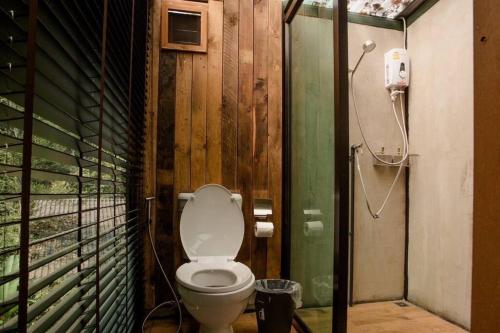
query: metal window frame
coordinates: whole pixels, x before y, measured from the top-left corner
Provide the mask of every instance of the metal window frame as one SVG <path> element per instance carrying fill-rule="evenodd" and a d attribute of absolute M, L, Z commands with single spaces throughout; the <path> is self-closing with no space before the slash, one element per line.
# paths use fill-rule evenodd
<path fill-rule="evenodd" d="M 41 123 L 34 109 L 38 95 L 34 85 L 39 84 L 40 72 L 36 62 L 44 60 L 38 39 L 46 28 L 40 20 L 43 9 L 39 0 L 30 0 L 24 5 L 26 9 L 27 24 L 21 28 L 26 37 L 26 56 L 24 89 L 15 93 L 24 95 L 24 112 L 10 108 L 7 121 L 16 121 L 15 129 L 23 125 L 22 140 L 2 134 L 16 152 L 23 154 L 22 166 L 5 166 L 11 175 L 21 176 L 21 193 L 3 194 L 2 200 L 20 199 L 20 220 L 4 222 L 1 226 L 20 225 L 19 246 L 14 247 L 20 256 L 19 269 L 0 278 L 2 284 L 19 278 L 19 292 L 3 302 L 4 310 L 18 305 L 17 316 L 8 321 L 7 326 L 1 326 L 7 331 L 26 332 L 31 322 L 30 330 L 45 331 L 68 310 L 67 306 L 77 306 L 77 302 L 88 302 L 78 310 L 71 313 L 73 320 L 62 324 L 70 326 L 94 300 L 95 318 L 93 328 L 98 332 L 108 329 L 113 320 L 121 319 L 120 324 L 129 332 L 136 329 L 137 322 L 129 322 L 126 316 L 137 311 L 140 291 L 129 292 L 130 280 L 138 286 L 141 280 L 137 273 L 130 276 L 130 268 L 140 272 L 141 262 L 138 257 L 140 238 L 141 191 L 134 191 L 133 186 L 141 186 L 142 153 L 133 150 L 144 144 L 139 136 L 144 134 L 139 122 L 144 121 L 144 94 L 138 93 L 132 82 L 138 76 L 146 80 L 145 64 L 139 62 L 147 58 L 145 54 L 138 57 L 139 63 L 135 63 L 134 50 L 142 50 L 141 45 L 135 45 L 134 35 L 144 29 L 144 44 L 148 38 L 148 1 L 138 4 L 142 10 L 142 25 L 135 31 L 136 0 L 129 0 L 130 13 L 121 10 L 121 15 L 130 15 L 130 53 L 122 63 L 128 76 L 122 74 L 123 100 L 128 97 L 128 104 L 120 105 L 126 114 L 126 127 L 114 118 L 109 128 L 104 118 L 112 116 L 104 104 L 112 104 L 107 89 L 111 90 L 110 94 L 117 93 L 107 80 L 115 80 L 113 71 L 107 64 L 108 39 L 112 40 L 117 35 L 108 35 L 108 0 L 103 0 L 101 52 L 99 89 L 90 93 L 99 94 L 99 104 L 91 107 L 99 109 L 99 117 L 76 125 L 85 128 L 89 136 L 81 135 L 78 139 L 59 129 L 62 122 Z M 77 200 L 78 210 L 41 217 L 30 217 L 30 203 L 34 197 L 61 198 L 71 197 Z M 30 222 L 42 219 L 75 215 L 77 227 L 43 238 L 30 241 Z M 57 252 L 30 263 L 30 245 L 59 237 L 70 232 L 77 233 L 77 243 L 63 248 Z M 33 178 L 48 176 L 69 180 L 78 185 L 78 193 L 32 193 L 31 184 Z M 76 259 L 69 262 L 37 281 L 29 281 L 30 272 L 71 252 L 78 252 Z M 31 160 L 37 157 L 47 158 L 51 162 L 67 164 L 78 168 L 78 174 L 36 169 Z M 30 296 L 73 269 L 77 272 L 38 302 L 28 306 Z M 53 141 L 75 151 L 70 154 L 33 142 L 41 129 L 41 138 L 49 140 L 62 134 L 61 142 Z M 65 301 L 52 308 L 49 322 L 31 321 L 70 290 L 72 296 L 66 295 Z M 110 290 L 105 279 L 115 280 L 108 269 L 116 270 L 120 274 L 125 271 L 125 288 L 122 283 Z M 96 222 L 82 225 L 82 213 L 96 211 L 97 217 Z M 83 187 L 87 181 L 97 182 L 97 193 L 83 195 Z M 96 228 L 96 237 L 83 239 L 81 230 L 87 228 Z M 96 207 L 83 209 L 83 200 L 88 197 L 97 198 Z M 82 255 L 82 246 L 92 242 L 96 243 L 95 250 Z M 103 219 L 100 212 L 101 208 L 112 208 L 113 217 Z M 113 205 L 101 206 L 101 196 L 113 196 Z M 83 176 L 83 168 L 97 170 L 97 178 Z M 81 263 L 95 256 L 96 264 L 84 270 Z M 99 223 L 112 220 L 113 227 L 101 232 Z M 101 184 L 112 185 L 113 193 L 102 192 Z M 95 284 L 81 282 L 95 273 Z M 126 149 L 115 155 L 114 146 L 125 145 Z M 112 302 L 102 293 L 110 293 L 120 302 Z M 127 129 L 123 137 L 112 126 Z M 117 215 L 117 207 L 125 205 L 125 213 Z M 98 123 L 96 134 L 89 130 L 92 123 Z M 125 197 L 125 204 L 117 203 L 117 195 Z M 100 236 L 112 234 L 112 238 L 100 241 Z M 122 153 L 128 161 L 124 162 L 118 156 Z M 118 238 L 126 240 L 115 247 Z M 126 182 L 116 178 L 125 176 L 126 169 Z M 3 249 L 5 253 L 11 252 L 11 247 Z M 105 132 L 111 133 L 109 142 Z M 125 215 L 124 221 L 116 222 Z M 110 112 L 124 118 L 122 114 Z M 134 257 L 133 263 L 129 263 L 129 259 Z M 107 252 L 99 253 L 108 247 Z M 86 52 L 81 49 L 76 52 Z"/>
<path fill-rule="evenodd" d="M 332 333 L 345 333 L 347 328 L 348 252 L 349 211 L 349 131 L 348 126 L 342 126 L 348 123 L 348 71 L 347 24 L 348 20 L 347 9 L 347 0 L 335 0 L 331 12 L 333 20 L 334 38 L 332 42 L 334 46 L 334 84 L 335 154 L 335 203 L 334 232 L 332 236 L 334 240 L 333 265 L 334 286 L 333 297 Z M 291 191 L 291 132 L 290 123 L 291 101 L 291 57 L 290 48 L 291 44 L 290 25 L 304 0 L 290 0 L 284 9 L 283 16 L 283 85 L 285 89 L 283 96 L 283 205 L 282 212 L 283 216 L 282 237 L 282 278 L 290 278 L 291 230 L 290 221 Z M 300 319 L 296 316 L 296 321 L 299 325 L 304 326 Z M 307 327 L 302 328 L 307 331 Z"/>
<path fill-rule="evenodd" d="M 405 18 L 407 21 L 407 26 L 411 25 L 421 16 L 440 0 L 415 0 L 394 19 L 370 15 L 348 12 L 348 22 L 351 23 L 366 25 L 382 28 L 403 31 L 404 27 L 401 18 Z M 293 17 L 300 6 L 297 7 L 298 0 L 290 0 L 285 4 L 284 12 L 285 22 L 288 22 L 291 17 Z M 309 8 L 318 10 L 319 7 L 311 5 L 307 5 Z"/>
<path fill-rule="evenodd" d="M 390 19 L 347 12 L 347 0 L 337 0 L 332 11 L 334 22 L 335 66 L 335 201 L 334 242 L 334 276 L 338 285 L 334 286 L 333 301 L 333 333 L 345 333 L 347 329 L 347 309 L 349 284 L 348 280 L 349 262 L 350 196 L 349 174 L 350 170 L 349 161 L 350 155 L 348 126 L 340 126 L 348 123 L 348 91 L 347 22 L 403 31 L 402 17 L 406 18 L 408 27 L 435 4 L 440 0 L 417 0 L 409 6 L 395 19 Z M 284 89 L 283 103 L 283 199 L 282 214 L 283 218 L 282 235 L 282 257 L 281 270 L 283 278 L 290 278 L 291 229 L 290 224 L 290 212 L 291 198 L 290 193 L 291 171 L 291 131 L 289 118 L 291 103 L 290 48 L 291 44 L 290 33 L 290 24 L 297 13 L 304 0 L 289 0 L 283 8 L 283 85 Z M 299 318 L 298 325 L 304 325 Z M 303 327 L 306 332 L 308 327 Z"/>

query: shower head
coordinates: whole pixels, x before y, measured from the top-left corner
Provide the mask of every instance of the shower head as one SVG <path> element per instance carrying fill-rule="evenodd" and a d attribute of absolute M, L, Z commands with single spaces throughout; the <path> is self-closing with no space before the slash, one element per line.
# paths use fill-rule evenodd
<path fill-rule="evenodd" d="M 356 71 L 363 58 L 365 55 L 366 54 L 372 51 L 376 48 L 376 43 L 372 40 L 368 40 L 364 42 L 362 46 L 363 50 L 363 52 L 357 62 L 353 70 L 350 70 L 353 76 Z"/>
<path fill-rule="evenodd" d="M 372 40 L 368 40 L 364 42 L 362 46 L 364 53 L 368 53 L 372 51 L 376 48 L 376 43 Z"/>

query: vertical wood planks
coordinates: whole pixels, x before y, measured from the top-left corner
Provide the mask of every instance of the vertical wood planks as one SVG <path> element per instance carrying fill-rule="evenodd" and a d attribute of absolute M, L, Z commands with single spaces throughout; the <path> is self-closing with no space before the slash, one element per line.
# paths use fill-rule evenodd
<path fill-rule="evenodd" d="M 252 190 L 253 184 L 253 149 L 252 145 L 253 137 L 253 34 L 253 0 L 240 0 L 239 13 L 239 53 L 238 62 L 238 111 L 237 172 L 238 186 L 243 198 L 243 214 L 245 218 L 245 231 L 244 240 L 239 253 L 239 259 L 250 267 L 251 263 L 251 243 L 254 238 L 253 233 L 253 194 Z"/>
<path fill-rule="evenodd" d="M 260 193 L 260 196 L 267 198 L 268 186 L 268 62 L 267 64 L 269 50 L 268 39 L 269 5 L 267 0 L 255 0 L 254 5 L 254 48 L 253 52 L 254 56 L 253 68 L 254 76 L 253 98 L 254 120 L 254 136 L 253 140 L 254 158 L 253 164 L 254 174 L 253 180 L 254 188 L 254 192 Z"/>
<path fill-rule="evenodd" d="M 281 218 L 282 200 L 282 45 L 281 41 L 282 35 L 282 6 L 281 1 L 275 0 L 269 0 L 269 23 L 268 38 L 269 52 L 267 60 L 268 80 L 268 127 L 269 135 L 268 142 L 269 148 L 268 152 L 269 174 L 269 190 L 270 196 L 273 202 L 274 224 L 275 229 L 273 237 L 268 240 L 267 261 L 267 277 L 274 278 L 280 277 L 281 267 L 281 226 L 282 222 Z"/>
<path fill-rule="evenodd" d="M 177 201 L 178 193 L 191 191 L 191 120 L 192 94 L 193 62 L 193 55 L 188 53 L 178 53 L 177 58 L 176 78 L 177 82 L 176 87 L 175 129 L 174 188 L 174 195 L 173 230 L 175 242 L 177 245 L 174 261 L 174 267 L 178 267 L 182 260 L 182 249 L 179 232 L 179 221 L 180 215 L 177 211 Z"/>
<path fill-rule="evenodd" d="M 223 2 L 215 0 L 209 0 L 208 44 L 208 65 L 207 74 L 209 82 L 207 89 L 207 155 L 206 178 L 207 183 L 222 183 L 222 142 L 221 138 L 222 122 L 222 92 L 223 81 L 222 77 L 223 67 L 222 55 L 223 47 Z"/>
<path fill-rule="evenodd" d="M 240 0 L 226 0 L 223 5 L 224 7 L 223 30 L 223 89 L 222 120 L 222 150 L 224 153 L 222 157 L 222 184 L 230 189 L 236 189 L 237 151 L 237 137 L 238 87 L 239 47 L 239 4 Z"/>
<path fill-rule="evenodd" d="M 161 262 L 169 262 L 175 252 L 176 245 L 172 231 L 172 218 L 174 210 L 172 198 L 173 194 L 173 186 L 175 131 L 175 112 L 174 114 L 176 99 L 176 70 L 177 54 L 174 52 L 161 52 L 159 72 L 160 78 L 158 106 L 157 142 L 156 187 L 157 226 L 155 238 L 155 244 L 162 244 L 162 251 L 157 252 Z M 155 274 L 156 298 L 159 299 L 171 298 L 172 296 L 166 283 L 161 274 Z M 166 265 L 166 270 L 169 278 L 174 278 L 175 274 L 175 268 L 171 265 Z"/>
<path fill-rule="evenodd" d="M 268 110 L 267 106 L 268 98 L 268 68 L 267 64 L 268 54 L 268 23 L 269 19 L 268 4 L 268 0 L 255 0 L 253 9 L 254 13 L 254 20 L 253 29 L 254 33 L 253 48 L 253 128 L 253 193 L 254 197 L 268 198 L 269 194 L 268 187 Z M 252 270 L 257 278 L 262 278 L 266 277 L 267 256 L 267 244 L 268 242 L 266 238 L 253 238 L 252 247 Z"/>
<path fill-rule="evenodd" d="M 156 196 L 156 174 L 155 170 L 156 166 L 157 128 L 158 95 L 159 75 L 158 70 L 159 66 L 160 40 L 161 0 L 153 0 L 150 5 L 152 14 L 149 19 L 151 40 L 151 49 L 148 53 L 148 60 L 146 72 L 148 77 L 147 79 L 146 122 L 144 153 L 144 197 Z M 144 234 L 144 272 L 146 279 L 144 294 L 145 302 L 145 309 L 152 309 L 155 305 L 155 288 L 152 282 L 155 271 L 154 267 L 155 263 L 151 253 L 152 250 L 149 244 L 148 236 Z M 152 209 L 152 235 L 155 236 L 156 222 L 156 209 Z"/>
<path fill-rule="evenodd" d="M 191 135 L 191 190 L 193 191 L 205 184 L 206 164 L 207 124 L 207 115 L 206 111 L 207 101 L 207 55 L 203 54 L 193 54 L 192 91 L 192 112 Z"/>
<path fill-rule="evenodd" d="M 158 157 L 157 170 L 158 196 L 171 199 L 171 206 L 160 204 L 157 212 L 170 218 L 159 219 L 162 230 L 156 239 L 159 248 L 175 249 L 173 258 L 168 258 L 170 251 L 166 250 L 165 258 L 171 274 L 183 263 L 179 229 L 180 215 L 177 211 L 177 197 L 179 192 L 192 191 L 205 183 L 218 183 L 242 194 L 245 223 L 245 237 L 237 259 L 251 267 L 257 277 L 279 277 L 280 272 L 281 234 L 281 99 L 282 76 L 281 65 L 281 0 L 209 0 L 208 27 L 208 46 L 206 54 L 171 52 L 162 53 L 162 69 L 160 73 L 160 96 L 159 105 L 162 116 L 158 119 Z M 253 234 L 253 198 L 271 198 L 273 202 L 275 233 L 272 239 L 256 239 Z M 173 74 L 164 73 L 167 65 L 172 68 Z M 163 292 L 157 291 L 157 296 L 164 296 Z M 156 288 L 162 288 L 158 280 Z"/>

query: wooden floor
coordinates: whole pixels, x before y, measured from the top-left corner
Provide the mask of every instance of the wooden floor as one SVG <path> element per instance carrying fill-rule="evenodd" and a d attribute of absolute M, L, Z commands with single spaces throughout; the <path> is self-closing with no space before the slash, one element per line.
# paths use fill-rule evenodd
<path fill-rule="evenodd" d="M 443 319 L 407 302 L 402 303 L 408 306 L 402 307 L 396 304 L 401 302 L 378 302 L 356 305 L 350 308 L 348 314 L 348 333 L 463 333 L 468 332 L 461 328 L 450 323 Z M 331 333 L 331 308 L 321 308 L 319 309 L 302 309 L 297 311 L 300 317 L 314 333 Z"/>
<path fill-rule="evenodd" d="M 468 332 L 463 329 L 443 319 L 409 303 L 403 302 L 408 307 L 402 307 L 393 302 L 376 303 L 357 305 L 351 308 L 349 312 L 348 329 L 348 333 L 394 333 L 398 332 L 413 333 L 463 333 Z"/>
<path fill-rule="evenodd" d="M 240 316 L 237 322 L 233 324 L 233 329 L 235 333 L 257 333 L 257 327 L 255 315 L 254 313 L 247 313 Z M 145 333 L 175 333 L 177 328 L 177 327 L 174 323 L 166 321 L 154 321 L 151 325 L 147 325 L 146 328 Z M 183 326 L 182 333 L 197 333 L 197 326 L 193 325 L 192 321 L 187 321 Z M 292 328 L 291 333 L 297 333 L 297 331 Z"/>
<path fill-rule="evenodd" d="M 348 328 L 348 333 L 465 333 L 468 332 L 418 307 L 405 303 L 408 306 L 402 307 L 393 302 L 381 302 L 379 303 L 373 303 L 357 305 L 349 309 Z M 297 311 L 298 316 L 308 325 L 313 333 L 331 333 L 331 308 L 321 308 L 317 309 L 301 309 Z M 255 314 L 248 313 L 241 316 L 233 326 L 235 333 L 257 333 L 257 328 Z M 167 321 L 154 321 L 146 326 L 145 333 L 175 333 L 177 327 L 174 323 Z M 197 327 L 192 321 L 187 320 L 183 327 L 182 333 L 197 333 Z M 298 333 L 293 328 L 291 333 Z"/>

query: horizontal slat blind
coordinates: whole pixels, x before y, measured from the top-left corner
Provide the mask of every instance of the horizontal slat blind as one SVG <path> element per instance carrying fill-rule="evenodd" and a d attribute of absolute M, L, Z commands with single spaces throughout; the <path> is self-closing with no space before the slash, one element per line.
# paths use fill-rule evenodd
<path fill-rule="evenodd" d="M 135 330 L 138 298 L 136 287 L 140 281 L 140 225 L 142 173 L 142 156 L 144 137 L 145 66 L 148 1 L 126 0 L 0 0 L 0 331 L 25 332 L 67 331 L 72 332 L 130 332 Z"/>
<path fill-rule="evenodd" d="M 19 221 L 21 217 L 21 207 L 22 177 L 21 170 L 23 163 L 23 144 L 24 116 L 25 76 L 21 77 L 20 73 L 24 72 L 27 66 L 26 62 L 27 32 L 21 26 L 26 27 L 27 15 L 26 7 L 10 5 L 5 1 L 1 1 L 0 14 L 0 129 L 1 135 L 0 140 L 0 200 L 0 272 L 2 276 L 2 281 L 0 287 L 0 300 L 3 304 L 7 300 L 18 296 L 20 259 L 20 226 Z M 0 306 L 2 324 L 13 318 L 17 318 L 18 306 Z"/>

